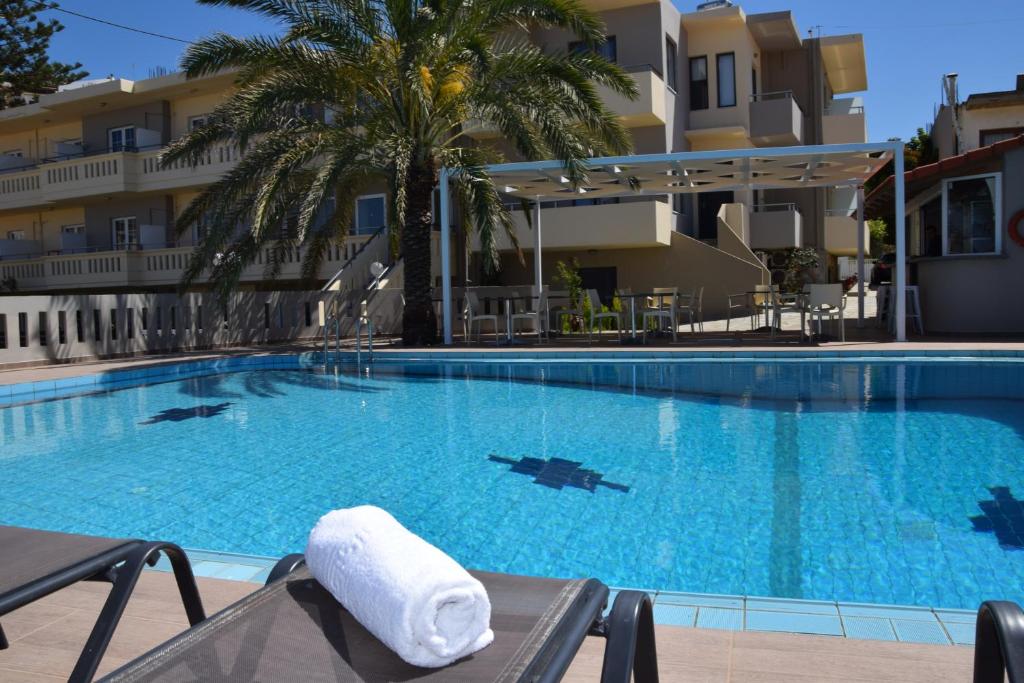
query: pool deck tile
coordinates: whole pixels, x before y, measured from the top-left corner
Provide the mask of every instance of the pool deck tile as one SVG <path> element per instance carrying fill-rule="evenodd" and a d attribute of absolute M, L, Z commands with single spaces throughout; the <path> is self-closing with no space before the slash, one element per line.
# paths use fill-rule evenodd
<path fill-rule="evenodd" d="M 934 614 L 944 623 L 965 623 L 973 625 L 976 624 L 976 611 L 964 610 L 936 609 Z"/>
<path fill-rule="evenodd" d="M 849 638 L 874 640 L 897 641 L 896 636 L 890 620 L 883 618 L 851 616 L 843 616 L 842 619 L 845 635 Z"/>
<path fill-rule="evenodd" d="M 697 615 L 697 608 L 695 607 L 656 603 L 654 606 L 654 616 L 656 623 L 674 626 L 689 627 L 694 627 Z"/>
<path fill-rule="evenodd" d="M 688 605 L 693 606 L 726 608 L 743 610 L 744 606 L 744 600 L 743 596 L 713 595 L 659 591 L 656 598 L 658 604 Z"/>
<path fill-rule="evenodd" d="M 975 625 L 971 624 L 952 622 L 944 622 L 944 626 L 949 636 L 955 645 L 975 646 Z"/>
<path fill-rule="evenodd" d="M 839 615 L 810 614 L 791 612 L 773 612 L 752 610 L 748 609 L 746 613 L 746 631 L 766 631 L 820 635 L 843 636 L 843 630 Z"/>
<path fill-rule="evenodd" d="M 746 610 L 792 612 L 838 616 L 837 604 L 833 602 L 775 598 L 748 598 L 746 600 Z"/>
<path fill-rule="evenodd" d="M 715 607 L 700 607 L 698 611 L 696 625 L 700 628 L 705 628 L 735 631 L 742 631 L 744 626 L 744 614 L 743 610 L 737 609 L 730 609 Z"/>
<path fill-rule="evenodd" d="M 900 619 L 891 619 L 898 639 L 903 642 L 925 643 L 946 645 L 951 642 L 944 629 L 936 619 L 931 622 L 918 620 Z"/>
<path fill-rule="evenodd" d="M 839 612 L 844 616 L 873 617 L 891 619 L 905 619 L 925 621 L 934 621 L 936 617 L 932 610 L 927 608 L 886 605 L 877 605 L 858 603 L 840 603 Z"/>

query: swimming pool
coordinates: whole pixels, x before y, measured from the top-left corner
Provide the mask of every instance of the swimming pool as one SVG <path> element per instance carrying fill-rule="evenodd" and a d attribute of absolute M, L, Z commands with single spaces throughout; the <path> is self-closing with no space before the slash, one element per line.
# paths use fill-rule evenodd
<path fill-rule="evenodd" d="M 302 549 L 306 533 L 320 514 L 333 508 L 369 502 L 387 508 L 407 526 L 467 565 L 492 570 L 544 575 L 594 575 L 612 585 L 698 592 L 970 608 L 989 597 L 1024 599 L 1024 362 L 994 360 L 743 361 L 720 362 L 377 362 L 368 370 L 247 369 L 119 388 L 0 407 L 0 522 L 76 532 L 170 539 L 187 547 L 274 556 Z"/>

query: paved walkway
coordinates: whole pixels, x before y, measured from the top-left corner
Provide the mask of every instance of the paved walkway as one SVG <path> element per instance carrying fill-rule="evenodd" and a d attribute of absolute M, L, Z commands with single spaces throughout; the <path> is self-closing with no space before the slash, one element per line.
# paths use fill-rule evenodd
<path fill-rule="evenodd" d="M 667 683 L 679 681 L 753 682 L 792 681 L 968 681 L 971 675 L 973 648 L 880 642 L 826 637 L 693 629 L 659 626 L 656 633 L 661 679 Z M 109 589 L 102 583 L 80 583 L 5 616 L 2 624 L 11 642 L 9 649 L 0 652 L 0 679 L 6 683 L 39 683 L 66 680 Z M 184 630 L 188 626 L 170 573 L 149 571 L 143 574 L 99 670 L 101 676 Z M 200 591 L 208 613 L 214 613 L 259 587 L 253 583 L 200 577 Z M 591 683 L 599 679 L 604 641 L 590 637 L 576 657 L 565 680 L 574 683 Z"/>

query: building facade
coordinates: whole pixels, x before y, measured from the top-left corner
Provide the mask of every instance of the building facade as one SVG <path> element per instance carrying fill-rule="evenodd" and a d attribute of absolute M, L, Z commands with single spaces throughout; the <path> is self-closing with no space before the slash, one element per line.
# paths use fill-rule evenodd
<path fill-rule="evenodd" d="M 217 147 L 199 167 L 162 168 L 157 159 L 165 146 L 202 122 L 233 87 L 229 73 L 191 81 L 177 74 L 135 82 L 116 78 L 41 96 L 38 103 L 0 112 L 0 280 L 17 292 L 171 291 L 179 280 L 202 226 L 178 236 L 174 221 L 198 191 L 238 163 L 238 149 Z M 641 95 L 632 101 L 605 91 L 604 100 L 629 128 L 637 153 L 866 141 L 864 109 L 856 97 L 836 97 L 866 89 L 863 42 L 860 35 L 802 39 L 789 12 L 750 15 L 727 3 L 682 14 L 670 0 L 591 0 L 587 3 L 607 23 L 605 54 L 633 76 Z M 715 296 L 765 280 L 775 254 L 797 247 L 814 247 L 827 263 L 832 257 L 856 253 L 853 191 L 796 191 L 708 193 L 680 197 L 642 196 L 595 202 L 581 200 L 543 204 L 545 252 L 554 261 L 576 256 L 584 266 L 586 282 L 599 288 L 710 285 L 715 273 L 734 273 Z M 387 197 L 381 192 L 360 197 L 352 236 L 333 248 L 320 274 L 325 281 L 387 220 Z M 244 288 L 297 286 L 301 247 L 269 247 L 243 277 Z M 566 31 L 531 30 L 528 39 L 550 51 L 580 49 Z M 529 282 L 529 263 L 524 269 L 505 240 L 502 284 Z M 515 158 L 493 130 L 470 127 L 465 133 L 475 144 L 492 146 Z M 459 279 L 480 284 L 480 266 L 463 257 L 473 243 L 457 250 Z M 284 261 L 279 278 L 272 286 L 264 276 L 273 260 Z"/>
<path fill-rule="evenodd" d="M 944 78 L 945 99 L 937 113 L 931 131 L 932 140 L 941 159 L 959 155 L 1024 134 L 1024 74 L 1017 74 L 1014 90 L 970 94 L 964 102 L 959 100 L 957 74 L 947 74 Z"/>

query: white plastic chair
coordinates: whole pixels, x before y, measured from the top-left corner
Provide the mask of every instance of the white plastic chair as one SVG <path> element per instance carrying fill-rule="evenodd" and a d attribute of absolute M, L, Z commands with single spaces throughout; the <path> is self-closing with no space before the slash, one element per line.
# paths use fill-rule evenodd
<path fill-rule="evenodd" d="M 671 328 L 673 342 L 677 341 L 677 309 L 678 287 L 669 288 L 653 288 L 654 300 L 652 304 L 644 309 L 642 315 L 643 340 L 646 344 L 648 320 L 657 320 L 660 328 L 661 321 L 666 321 Z"/>
<path fill-rule="evenodd" d="M 818 284 L 807 285 L 804 290 L 807 298 L 807 309 L 811 317 L 811 323 L 816 316 L 818 321 L 818 335 L 822 333 L 822 320 L 826 318 L 830 321 L 838 320 L 841 341 L 845 341 L 844 311 L 846 303 L 846 298 L 840 283 Z"/>
<path fill-rule="evenodd" d="M 539 294 L 536 285 L 531 290 L 531 298 L 529 308 L 523 300 L 516 300 L 511 317 L 511 335 L 514 336 L 519 321 L 525 321 L 531 323 L 533 330 L 538 336 L 538 341 L 545 337 L 547 312 L 546 293 L 546 288 L 541 288 Z"/>
<path fill-rule="evenodd" d="M 466 334 L 467 341 L 471 338 L 474 324 L 477 328 L 477 342 L 480 341 L 482 333 L 482 324 L 489 321 L 492 325 L 496 344 L 499 342 L 498 327 L 498 320 L 497 315 L 489 314 L 483 314 L 481 305 L 477 293 L 468 288 L 464 292 L 465 303 L 464 312 L 464 319 L 467 327 Z"/>
<path fill-rule="evenodd" d="M 749 319 L 751 330 L 754 330 L 753 308 L 751 304 L 751 297 L 746 293 L 727 295 L 727 313 L 726 332 L 729 332 L 731 320 L 734 311 L 738 311 L 742 310 L 744 315 Z"/>
<path fill-rule="evenodd" d="M 614 320 L 618 336 L 620 343 L 622 340 L 622 325 L 620 313 L 615 311 L 601 312 L 602 304 L 599 295 L 595 289 L 587 289 L 586 294 L 590 310 L 590 321 L 588 340 L 592 342 L 594 331 L 601 320 Z"/>
<path fill-rule="evenodd" d="M 682 294 L 678 296 L 677 314 L 681 316 L 685 314 L 688 316 L 691 332 L 695 334 L 696 329 L 703 333 L 703 322 L 702 303 L 704 286 L 695 289 L 689 294 Z"/>

